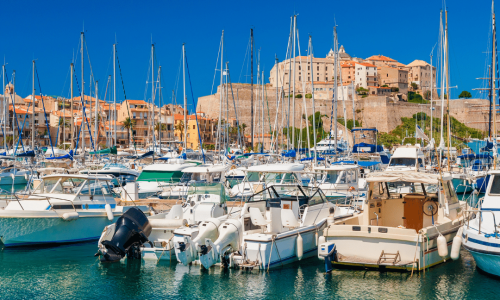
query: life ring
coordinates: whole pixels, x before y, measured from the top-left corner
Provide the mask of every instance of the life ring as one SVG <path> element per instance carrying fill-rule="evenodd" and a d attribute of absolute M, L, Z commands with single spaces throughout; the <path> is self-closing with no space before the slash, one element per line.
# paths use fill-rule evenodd
<path fill-rule="evenodd" d="M 355 189 L 355 187 L 354 186 L 350 186 L 349 189 L 349 191 L 354 191 Z"/>
<path fill-rule="evenodd" d="M 230 168 L 230 170 L 232 170 L 236 169 L 236 165 L 232 165 Z"/>

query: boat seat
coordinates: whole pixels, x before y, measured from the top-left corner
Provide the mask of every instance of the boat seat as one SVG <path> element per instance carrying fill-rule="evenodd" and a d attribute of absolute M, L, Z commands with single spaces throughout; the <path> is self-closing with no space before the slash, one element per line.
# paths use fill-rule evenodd
<path fill-rule="evenodd" d="M 182 205 L 173 205 L 169 212 L 165 217 L 167 219 L 182 219 L 183 215 L 183 212 Z"/>
<path fill-rule="evenodd" d="M 256 226 L 267 226 L 270 222 L 271 221 L 267 221 L 263 216 L 260 210 L 260 209 L 254 207 L 250 207 L 249 210 L 252 223 Z"/>
<path fill-rule="evenodd" d="M 295 228 L 299 226 L 300 225 L 293 212 L 291 209 L 281 209 L 281 214 L 282 226 L 284 227 L 291 228 Z"/>

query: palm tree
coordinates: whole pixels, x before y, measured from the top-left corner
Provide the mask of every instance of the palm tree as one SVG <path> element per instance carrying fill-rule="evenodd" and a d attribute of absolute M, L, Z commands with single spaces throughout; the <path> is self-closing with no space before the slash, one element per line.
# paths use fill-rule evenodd
<path fill-rule="evenodd" d="M 133 120 L 128 117 L 124 120 L 122 127 L 122 129 L 127 129 L 128 140 L 129 142 L 129 148 L 130 146 L 130 131 L 134 128 L 136 124 L 136 120 Z"/>
<path fill-rule="evenodd" d="M 181 120 L 175 125 L 174 129 L 180 131 L 180 140 L 182 143 L 183 139 L 184 125 L 184 122 Z"/>
<path fill-rule="evenodd" d="M 61 127 L 70 128 L 70 125 L 69 120 L 65 119 L 60 117 L 59 119 L 58 126 L 60 127 L 59 132 L 58 142 L 64 140 L 60 137 L 63 135 L 63 129 L 62 131 Z"/>
<path fill-rule="evenodd" d="M 160 123 L 157 123 L 154 128 L 155 131 L 158 132 L 158 137 L 156 138 L 161 139 L 160 137 L 161 135 L 161 131 L 166 131 L 167 129 L 166 124 L 162 123 L 161 126 L 161 130 L 160 127 Z"/>

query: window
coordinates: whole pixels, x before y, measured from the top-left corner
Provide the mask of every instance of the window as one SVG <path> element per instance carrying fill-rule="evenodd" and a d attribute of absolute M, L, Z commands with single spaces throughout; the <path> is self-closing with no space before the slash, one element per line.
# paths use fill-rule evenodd
<path fill-rule="evenodd" d="M 308 66 L 308 70 L 310 70 L 310 66 Z"/>
<path fill-rule="evenodd" d="M 299 76 L 299 81 L 301 81 L 301 76 Z"/>
<path fill-rule="evenodd" d="M 301 70 L 301 66 L 299 64 L 299 70 Z"/>
<path fill-rule="evenodd" d="M 319 81 L 319 77 L 317 77 L 317 81 Z"/>
<path fill-rule="evenodd" d="M 147 131 L 144 131 L 144 132 L 145 137 L 148 133 Z"/>
<path fill-rule="evenodd" d="M 310 77 L 308 77 L 308 81 L 310 81 Z"/>
<path fill-rule="evenodd" d="M 197 126 L 193 125 L 193 129 L 196 129 L 196 127 Z"/>
<path fill-rule="evenodd" d="M 319 71 L 319 66 L 317 66 L 317 71 Z"/>

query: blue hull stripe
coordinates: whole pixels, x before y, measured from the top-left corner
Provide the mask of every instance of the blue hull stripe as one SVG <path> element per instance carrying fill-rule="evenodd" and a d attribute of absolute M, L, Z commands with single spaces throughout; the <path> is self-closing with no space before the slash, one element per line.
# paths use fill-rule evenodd
<path fill-rule="evenodd" d="M 27 246 L 36 245 L 50 244 L 69 243 L 73 243 L 89 241 L 97 240 L 101 237 L 100 236 L 94 237 L 93 237 L 81 239 L 67 240 L 52 241 L 40 242 L 36 242 L 18 243 L 4 244 L 5 247 Z"/>
<path fill-rule="evenodd" d="M 468 241 L 470 241 L 477 244 L 493 247 L 495 247 L 499 248 L 500 246 L 500 240 L 499 238 L 499 243 L 492 243 L 479 240 L 472 238 L 470 238 L 469 236 Z"/>

